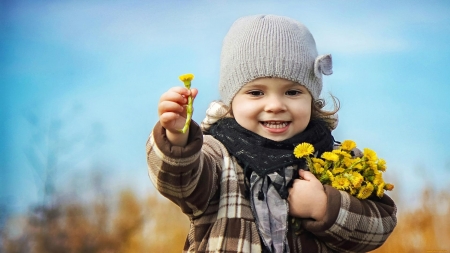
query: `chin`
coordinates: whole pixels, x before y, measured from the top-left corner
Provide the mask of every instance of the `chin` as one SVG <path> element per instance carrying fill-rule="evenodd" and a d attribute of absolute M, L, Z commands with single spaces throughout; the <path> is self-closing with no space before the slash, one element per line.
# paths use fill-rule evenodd
<path fill-rule="evenodd" d="M 271 140 L 276 141 L 278 142 L 283 141 L 287 139 L 288 139 L 288 138 L 280 136 L 262 136 L 264 137 Z"/>

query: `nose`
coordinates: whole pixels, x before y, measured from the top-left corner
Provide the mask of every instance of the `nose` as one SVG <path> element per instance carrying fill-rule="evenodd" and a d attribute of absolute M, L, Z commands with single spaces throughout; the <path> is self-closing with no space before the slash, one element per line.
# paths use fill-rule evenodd
<path fill-rule="evenodd" d="M 265 110 L 266 112 L 277 113 L 281 112 L 286 111 L 286 106 L 282 98 L 281 98 L 277 96 L 269 96 L 266 101 Z"/>

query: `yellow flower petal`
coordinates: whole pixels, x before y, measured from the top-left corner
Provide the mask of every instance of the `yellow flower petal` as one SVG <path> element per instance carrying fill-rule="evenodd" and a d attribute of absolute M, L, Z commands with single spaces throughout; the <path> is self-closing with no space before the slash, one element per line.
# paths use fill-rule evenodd
<path fill-rule="evenodd" d="M 370 168 L 375 171 L 378 171 L 378 167 L 375 161 L 367 161 L 367 166 L 368 164 Z"/>
<path fill-rule="evenodd" d="M 361 185 L 364 180 L 363 176 L 360 173 L 356 172 L 352 172 L 351 175 L 350 180 L 353 186 L 353 187 L 357 188 L 361 187 Z"/>
<path fill-rule="evenodd" d="M 345 177 L 339 175 L 335 177 L 333 182 L 332 183 L 332 187 L 333 187 L 339 190 L 345 190 L 349 189 L 350 185 L 350 181 Z"/>
<path fill-rule="evenodd" d="M 359 158 L 356 158 L 352 159 L 352 164 L 349 166 L 353 168 L 352 169 L 360 171 L 363 170 L 363 164 L 361 162 L 361 158 L 357 157 Z"/>
<path fill-rule="evenodd" d="M 344 150 L 350 151 L 354 149 L 355 147 L 356 149 L 356 143 L 354 141 L 350 140 L 345 140 L 343 143 L 342 141 L 341 148 Z"/>
<path fill-rule="evenodd" d="M 320 164 L 316 163 L 314 163 L 314 169 L 316 174 L 319 174 L 323 173 L 324 169 Z"/>
<path fill-rule="evenodd" d="M 321 157 L 325 159 L 326 160 L 336 162 L 339 160 L 339 156 L 331 152 L 324 152 Z"/>
<path fill-rule="evenodd" d="M 372 193 L 374 189 L 374 188 L 373 184 L 369 183 L 367 183 L 367 185 L 362 186 L 359 191 L 356 197 L 359 199 L 365 199 L 369 197 Z"/>
<path fill-rule="evenodd" d="M 323 184 L 329 184 L 333 182 L 334 181 L 334 177 L 332 173 L 331 172 L 327 170 L 326 172 L 321 175 L 320 174 L 319 181 Z"/>
<path fill-rule="evenodd" d="M 368 148 L 365 148 L 364 151 L 364 157 L 369 161 L 375 162 L 377 160 L 377 156 L 376 152 Z"/>
<path fill-rule="evenodd" d="M 375 171 L 375 176 L 373 180 L 373 184 L 377 186 L 385 184 L 384 183 L 384 181 L 382 177 L 382 173 L 377 171 L 376 173 Z"/>
<path fill-rule="evenodd" d="M 314 158 L 313 156 L 312 160 L 314 164 L 315 163 L 322 165 L 320 166 L 324 166 L 325 164 L 325 163 L 322 159 L 318 158 Z"/>
<path fill-rule="evenodd" d="M 332 173 L 336 175 L 336 174 L 340 174 L 340 173 L 344 172 L 344 168 L 340 167 L 336 167 L 338 168 L 334 168 L 332 171 Z"/>
<path fill-rule="evenodd" d="M 180 76 L 179 77 L 179 78 L 182 82 L 191 81 L 194 79 L 194 75 L 189 73 L 188 74 L 184 74 Z"/>
<path fill-rule="evenodd" d="M 330 180 L 330 181 L 334 181 L 335 179 L 334 175 L 328 170 L 327 169 L 326 173 L 328 177 Z"/>
<path fill-rule="evenodd" d="M 387 167 L 386 165 L 386 161 L 383 159 L 379 159 L 377 165 L 379 170 L 384 172 L 384 170 L 385 172 Z"/>
<path fill-rule="evenodd" d="M 384 188 L 385 184 L 383 183 L 377 186 L 377 190 L 376 195 L 380 198 L 382 198 L 384 194 Z"/>
<path fill-rule="evenodd" d="M 311 155 L 314 151 L 314 146 L 308 143 L 302 143 L 298 145 L 294 148 L 294 154 L 296 158 L 302 158 Z"/>
<path fill-rule="evenodd" d="M 333 149 L 332 153 L 339 155 L 342 157 L 347 158 L 351 158 L 351 155 L 346 151 L 338 149 L 334 150 Z"/>

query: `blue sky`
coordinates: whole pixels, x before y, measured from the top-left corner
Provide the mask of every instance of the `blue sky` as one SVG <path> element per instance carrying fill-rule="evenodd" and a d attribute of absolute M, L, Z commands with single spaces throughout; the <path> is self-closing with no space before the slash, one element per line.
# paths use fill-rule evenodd
<path fill-rule="evenodd" d="M 450 5 L 447 1 L 362 1 L 64 1 L 1 1 L 0 6 L 0 87 L 1 101 L 0 118 L 1 154 L 0 203 L 5 203 L 10 212 L 21 212 L 41 199 L 45 169 L 52 169 L 57 188 L 66 194 L 88 195 L 91 175 L 95 172 L 102 174 L 107 187 L 115 190 L 130 187 L 144 193 L 154 190 L 146 172 L 145 141 L 158 118 L 156 107 L 160 95 L 171 86 L 181 85 L 177 76 L 190 72 L 196 75 L 193 85 L 200 90 L 195 103 L 194 121 L 201 121 L 209 102 L 219 98 L 217 89 L 221 43 L 230 25 L 241 16 L 256 14 L 277 14 L 291 17 L 304 23 L 313 34 L 320 54 L 332 53 L 334 74 L 325 78 L 324 98 L 330 92 L 341 100 L 340 125 L 334 133 L 337 140 L 354 139 L 361 148 L 370 147 L 386 160 L 389 166 L 386 177 L 396 183 L 397 198 L 412 206 L 419 190 L 427 184 L 442 190 L 450 183 L 450 135 L 447 130 L 450 123 L 450 73 L 448 65 L 450 56 Z"/>

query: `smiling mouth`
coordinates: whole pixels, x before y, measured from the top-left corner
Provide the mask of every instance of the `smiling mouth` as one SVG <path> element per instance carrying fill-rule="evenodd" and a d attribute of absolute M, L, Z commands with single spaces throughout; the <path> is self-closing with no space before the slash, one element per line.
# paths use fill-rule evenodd
<path fill-rule="evenodd" d="M 279 129 L 284 128 L 290 124 L 290 122 L 282 121 L 262 121 L 261 123 L 264 127 L 274 129 Z"/>

